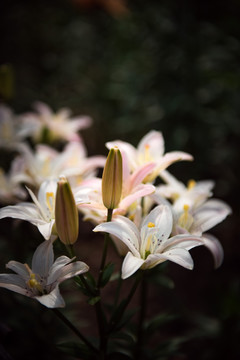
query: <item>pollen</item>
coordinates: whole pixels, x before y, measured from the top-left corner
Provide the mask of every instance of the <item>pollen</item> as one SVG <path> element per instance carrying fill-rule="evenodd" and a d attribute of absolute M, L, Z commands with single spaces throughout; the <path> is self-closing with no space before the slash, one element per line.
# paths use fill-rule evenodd
<path fill-rule="evenodd" d="M 196 185 L 196 181 L 192 179 L 190 181 L 189 179 L 187 186 L 188 190 L 189 190 L 193 189 Z"/>
<path fill-rule="evenodd" d="M 188 204 L 184 204 L 183 209 L 185 213 L 188 212 L 189 208 L 189 205 Z"/>
<path fill-rule="evenodd" d="M 155 226 L 155 224 L 151 222 L 149 222 L 147 226 L 150 228 L 156 227 Z"/>

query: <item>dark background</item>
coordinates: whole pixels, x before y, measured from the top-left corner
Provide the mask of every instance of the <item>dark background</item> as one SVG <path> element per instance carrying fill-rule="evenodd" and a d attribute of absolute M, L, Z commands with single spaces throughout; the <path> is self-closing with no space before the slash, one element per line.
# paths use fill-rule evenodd
<path fill-rule="evenodd" d="M 239 359 L 240 313 L 239 264 L 239 197 L 240 85 L 240 29 L 239 25 L 240 2 L 236 0 L 223 1 L 131 0 L 127 1 L 95 0 L 44 0 L 38 1 L 0 0 L 0 65 L 9 64 L 14 74 L 14 91 L 7 97 L 2 95 L 3 102 L 12 107 L 16 113 L 29 111 L 34 100 L 41 100 L 57 111 L 61 107 L 70 107 L 74 115 L 87 114 L 95 120 L 92 128 L 84 131 L 83 136 L 90 155 L 106 153 L 104 142 L 119 138 L 135 145 L 151 129 L 162 131 L 166 142 L 166 151 L 181 150 L 193 154 L 195 162 L 175 164 L 169 170 L 185 183 L 190 177 L 196 180 L 213 179 L 216 183 L 214 196 L 223 199 L 232 207 L 233 214 L 224 222 L 211 232 L 220 239 L 225 251 L 225 259 L 221 268 L 214 271 L 211 256 L 205 249 L 194 249 L 192 253 L 196 268 L 191 272 L 170 263 L 168 271 L 175 283 L 175 290 L 151 290 L 149 297 L 150 307 L 157 312 L 178 313 L 180 318 L 167 327 L 170 335 L 192 335 L 193 339 L 179 344 L 179 353 L 176 358 L 165 355 L 167 359 Z M 49 312 L 38 304 L 2 289 L 0 294 L 2 325 L 1 333 L 2 358 L 24 359 L 28 358 L 41 359 L 65 358 L 62 354 L 56 353 L 53 343 L 58 341 L 61 333 L 65 331 Z M 22 260 L 21 255 L 35 248 L 36 243 L 30 239 L 38 236 L 30 224 L 13 225 L 12 220 L 1 220 L 1 270 L 4 271 L 4 264 L 11 259 Z M 96 246 L 96 236 L 91 234 L 92 225 L 82 224 L 83 234 L 88 243 L 78 245 L 88 263 L 94 262 L 88 250 Z M 73 300 L 67 300 L 70 316 L 75 317 L 76 305 L 71 307 Z M 84 325 L 83 312 L 78 308 L 79 324 Z M 68 287 L 63 284 L 63 290 L 67 291 Z"/>

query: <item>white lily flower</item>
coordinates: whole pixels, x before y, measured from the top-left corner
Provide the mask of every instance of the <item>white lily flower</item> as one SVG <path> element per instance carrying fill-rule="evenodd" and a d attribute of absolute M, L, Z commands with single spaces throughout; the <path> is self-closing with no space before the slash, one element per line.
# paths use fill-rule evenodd
<path fill-rule="evenodd" d="M 21 203 L 15 205 L 3 207 L 0 211 L 0 219 L 8 217 L 29 221 L 29 222 L 38 227 L 38 229 L 45 239 L 48 240 L 50 239 L 51 235 L 56 236 L 55 223 L 55 200 L 57 185 L 57 180 L 49 180 L 42 183 L 38 193 L 38 197 L 36 197 L 32 191 L 28 187 L 27 189 L 34 203 L 27 202 Z M 83 193 L 78 189 L 75 200 L 77 205 L 89 201 L 84 188 Z"/>
<path fill-rule="evenodd" d="M 33 138 L 35 142 L 40 142 L 44 134 L 44 132 L 48 131 L 47 138 L 50 141 L 60 140 L 75 141 L 81 141 L 81 137 L 77 132 L 90 126 L 92 121 L 90 117 L 86 116 L 71 118 L 71 113 L 69 109 L 64 108 L 55 113 L 52 111 L 48 105 L 41 102 L 37 102 L 33 105 L 37 112 L 33 113 L 23 114 L 21 118 L 23 123 L 22 126 L 22 134 L 25 136 L 29 136 Z"/>
<path fill-rule="evenodd" d="M 189 154 L 184 152 L 178 151 L 170 152 L 164 154 L 164 140 L 161 132 L 156 131 L 152 130 L 142 138 L 136 149 L 130 144 L 126 142 L 119 140 L 108 142 L 106 145 L 109 149 L 117 145 L 121 152 L 126 154 L 131 172 L 136 170 L 143 165 L 149 163 L 155 163 L 155 166 L 151 174 L 149 174 L 145 181 L 151 182 L 165 169 L 174 162 L 184 160 L 193 160 L 193 157 Z"/>
<path fill-rule="evenodd" d="M 43 305 L 49 308 L 65 307 L 64 301 L 59 291 L 59 284 L 65 280 L 88 271 L 89 267 L 83 262 L 78 261 L 72 262 L 74 260 L 64 256 L 60 256 L 54 261 L 53 244 L 49 241 L 45 241 L 37 247 L 32 259 L 32 269 L 28 265 L 15 261 L 10 261 L 6 266 L 8 269 L 12 270 L 17 274 L 0 274 L 0 287 L 2 287 L 37 300 Z"/>
<path fill-rule="evenodd" d="M 36 151 L 34 151 L 24 143 L 18 149 L 21 155 L 16 160 L 19 164 L 19 181 L 31 184 L 37 187 L 39 187 L 43 181 L 51 179 L 57 179 L 61 174 L 65 174 L 68 178 L 71 184 L 78 187 L 78 183 L 87 178 L 95 174 L 96 168 L 104 166 L 106 158 L 102 156 L 87 157 L 85 146 L 80 142 L 69 142 L 64 148 L 62 152 L 59 152 L 49 146 L 43 145 L 36 145 Z"/>
<path fill-rule="evenodd" d="M 122 278 L 124 279 L 130 276 L 140 268 L 145 269 L 151 268 L 167 260 L 172 261 L 188 269 L 193 269 L 193 261 L 189 251 L 190 249 L 200 245 L 204 245 L 203 241 L 200 237 L 189 234 L 177 235 L 169 238 L 172 231 L 173 221 L 171 208 L 167 205 L 159 205 L 152 210 L 144 220 L 139 231 L 134 223 L 127 218 L 119 215 L 110 222 L 103 223 L 95 227 L 93 231 L 98 232 L 106 232 L 117 237 L 128 247 L 129 251 L 124 259 L 122 267 Z"/>

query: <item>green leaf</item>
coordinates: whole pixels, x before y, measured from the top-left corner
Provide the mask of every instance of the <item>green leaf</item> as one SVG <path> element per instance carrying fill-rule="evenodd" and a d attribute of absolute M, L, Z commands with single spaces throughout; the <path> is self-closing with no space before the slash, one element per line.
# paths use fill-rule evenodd
<path fill-rule="evenodd" d="M 88 304 L 93 305 L 94 305 L 99 301 L 101 297 L 99 296 L 95 296 L 97 297 L 93 297 L 88 300 Z"/>
<path fill-rule="evenodd" d="M 86 345 L 82 343 L 70 342 L 63 342 L 65 343 L 60 343 L 56 345 L 58 349 L 59 349 L 63 352 L 73 357 L 84 360 L 90 360 L 97 359 L 97 356 L 91 351 L 89 349 Z"/>
<path fill-rule="evenodd" d="M 103 272 L 101 280 L 100 287 L 104 287 L 107 284 L 111 277 L 113 273 L 114 269 L 114 264 L 112 263 L 108 263 L 110 264 L 107 264 L 103 270 Z"/>
<path fill-rule="evenodd" d="M 146 337 L 149 333 L 150 337 L 152 333 L 160 327 L 167 323 L 171 322 L 176 319 L 176 317 L 175 315 L 171 315 L 164 313 L 162 313 L 155 316 L 151 319 L 149 321 L 145 322 L 144 329 L 146 333 Z"/>

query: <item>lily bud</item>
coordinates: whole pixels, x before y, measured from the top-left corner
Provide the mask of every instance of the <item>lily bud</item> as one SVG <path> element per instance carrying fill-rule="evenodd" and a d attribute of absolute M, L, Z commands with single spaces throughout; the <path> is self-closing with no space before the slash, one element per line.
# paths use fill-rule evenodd
<path fill-rule="evenodd" d="M 104 206 L 108 209 L 112 209 L 117 208 L 121 198 L 122 192 L 122 158 L 120 150 L 116 147 L 110 149 L 106 162 L 103 172 L 102 181 L 102 198 Z"/>
<path fill-rule="evenodd" d="M 61 241 L 66 245 L 74 244 L 78 238 L 79 224 L 78 210 L 75 201 L 70 185 L 66 178 L 64 176 L 60 176 L 58 183 L 56 195 L 55 212 L 55 222 L 58 235 Z"/>

